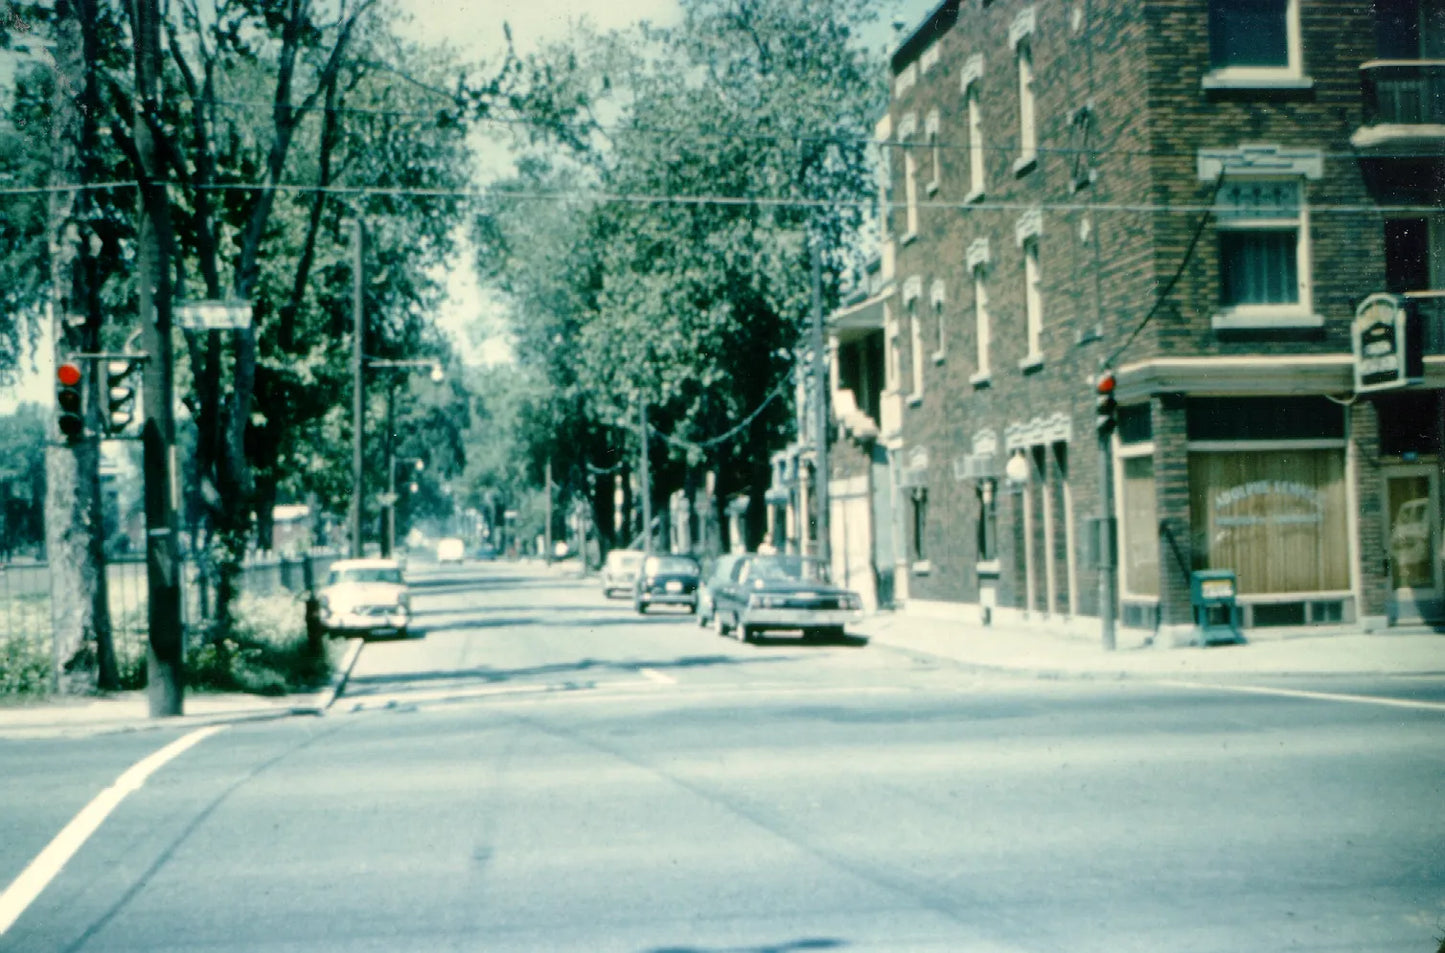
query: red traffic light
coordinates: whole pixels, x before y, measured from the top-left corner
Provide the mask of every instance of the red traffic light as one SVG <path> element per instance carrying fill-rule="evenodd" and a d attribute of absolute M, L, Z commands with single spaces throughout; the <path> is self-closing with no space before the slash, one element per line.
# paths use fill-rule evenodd
<path fill-rule="evenodd" d="M 73 363 L 63 363 L 58 366 L 57 371 L 57 378 L 60 384 L 66 387 L 74 387 L 78 385 L 82 378 L 82 372 L 79 366 Z"/>
<path fill-rule="evenodd" d="M 1097 381 L 1096 387 L 1098 394 L 1110 394 L 1115 390 L 1116 382 L 1114 374 L 1105 372 Z"/>

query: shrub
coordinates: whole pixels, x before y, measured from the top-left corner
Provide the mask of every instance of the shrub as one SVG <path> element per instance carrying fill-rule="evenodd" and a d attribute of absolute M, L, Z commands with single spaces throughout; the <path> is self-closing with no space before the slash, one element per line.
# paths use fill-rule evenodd
<path fill-rule="evenodd" d="M 37 638 L 26 635 L 16 635 L 0 640 L 0 696 L 43 696 L 49 694 L 51 689 L 51 648 L 49 638 Z"/>
<path fill-rule="evenodd" d="M 307 638 L 303 603 L 291 595 L 259 597 L 242 594 L 233 605 L 234 622 L 229 636 L 208 642 L 190 655 L 188 667 L 191 685 L 198 688 L 272 695 L 318 687 L 329 679 L 333 667 L 326 645 L 314 652 Z"/>

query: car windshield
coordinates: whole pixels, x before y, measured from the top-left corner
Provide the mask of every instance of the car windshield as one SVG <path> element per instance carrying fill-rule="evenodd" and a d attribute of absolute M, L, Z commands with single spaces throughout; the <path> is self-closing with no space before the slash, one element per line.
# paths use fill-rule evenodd
<path fill-rule="evenodd" d="M 397 567 L 350 567 L 338 570 L 333 569 L 329 576 L 329 584 L 334 585 L 340 583 L 376 583 L 403 584 L 402 571 Z"/>
<path fill-rule="evenodd" d="M 765 579 L 826 582 L 830 579 L 826 564 L 820 560 L 801 556 L 765 556 L 754 559 L 748 573 L 750 577 Z"/>
<path fill-rule="evenodd" d="M 608 556 L 608 564 L 615 569 L 634 569 L 639 566 L 643 558 L 643 554 L 635 552 L 623 552 L 615 551 Z"/>
<path fill-rule="evenodd" d="M 691 557 L 681 556 L 652 556 L 648 560 L 644 571 L 653 574 L 697 574 L 700 566 Z"/>

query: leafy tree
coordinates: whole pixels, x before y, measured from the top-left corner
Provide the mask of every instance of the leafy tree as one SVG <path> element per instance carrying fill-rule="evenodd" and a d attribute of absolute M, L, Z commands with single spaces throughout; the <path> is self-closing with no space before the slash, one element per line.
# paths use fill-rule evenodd
<path fill-rule="evenodd" d="M 577 48 L 545 52 L 567 89 L 616 121 L 593 125 L 588 151 L 569 164 L 535 156 L 520 164 L 516 180 L 498 187 L 480 228 L 482 258 L 517 304 L 520 356 L 548 369 L 556 401 L 568 407 L 574 429 L 617 435 L 634 427 L 639 404 L 646 402 L 653 426 L 667 438 L 656 485 L 677 487 L 700 464 L 717 470 L 720 496 L 750 491 L 755 522 L 761 522 L 761 491 L 769 478 L 765 448 L 789 433 L 794 423 L 788 382 L 811 305 L 810 242 L 824 260 L 824 308 L 836 303 L 841 276 L 849 270 L 873 184 L 866 144 L 884 89 L 856 32 L 873 14 L 862 0 L 686 0 L 680 27 L 599 38 L 583 36 Z M 550 212 L 521 196 L 558 193 L 569 176 L 595 187 L 597 199 L 561 198 Z"/>

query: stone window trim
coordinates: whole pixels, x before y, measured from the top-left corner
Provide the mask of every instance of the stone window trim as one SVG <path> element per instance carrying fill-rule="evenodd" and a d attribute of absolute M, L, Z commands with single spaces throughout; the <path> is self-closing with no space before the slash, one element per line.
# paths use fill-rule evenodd
<path fill-rule="evenodd" d="M 896 131 L 896 141 L 901 144 L 905 144 L 918 132 L 918 120 L 917 113 L 911 111 L 903 114 L 899 119 Z"/>
<path fill-rule="evenodd" d="M 908 400 L 910 406 L 920 406 L 924 393 L 924 354 L 922 329 L 917 304 L 922 296 L 923 284 L 921 276 L 914 275 L 906 279 L 902 291 L 903 307 L 908 316 L 909 324 L 910 372 L 910 389 Z"/>
<path fill-rule="evenodd" d="M 1043 235 L 1043 212 L 1041 207 L 1037 206 L 1025 210 L 1015 222 L 1015 240 L 1016 246 L 1021 248 L 1030 240 L 1037 240 Z"/>
<path fill-rule="evenodd" d="M 1037 29 L 1037 15 L 1035 6 L 1031 5 L 1021 9 L 1015 16 L 1010 24 L 1008 34 L 1008 43 L 1010 48 L 1016 51 L 1021 43 L 1032 38 L 1035 34 Z"/>
<path fill-rule="evenodd" d="M 981 81 L 984 70 L 984 55 L 980 53 L 973 53 L 965 61 L 961 71 L 960 92 L 966 95 L 974 85 Z"/>
<path fill-rule="evenodd" d="M 918 78 L 918 64 L 915 62 L 910 64 L 897 74 L 893 83 L 893 99 L 900 99 L 915 86 Z"/>
<path fill-rule="evenodd" d="M 921 73 L 926 74 L 934 68 L 940 61 L 940 49 L 938 43 L 936 41 L 922 52 L 919 61 Z"/>
<path fill-rule="evenodd" d="M 986 270 L 991 263 L 990 239 L 985 236 L 974 239 L 967 248 L 965 258 L 966 266 L 970 271 L 974 271 L 981 267 Z"/>
<path fill-rule="evenodd" d="M 1269 331 L 1295 329 L 1310 330 L 1324 327 L 1324 317 L 1314 311 L 1310 220 L 1304 182 L 1323 176 L 1323 156 L 1319 150 L 1286 150 L 1274 145 L 1246 145 L 1230 150 L 1200 150 L 1197 161 L 1200 180 L 1223 178 L 1215 214 L 1215 233 L 1248 231 L 1261 232 L 1289 232 L 1295 234 L 1294 263 L 1297 285 L 1296 300 L 1273 303 L 1223 303 L 1211 317 L 1211 328 L 1217 331 Z M 1292 202 L 1286 199 L 1276 206 L 1229 204 L 1231 187 L 1246 189 L 1236 198 L 1243 199 L 1250 183 L 1293 183 L 1298 191 Z"/>

